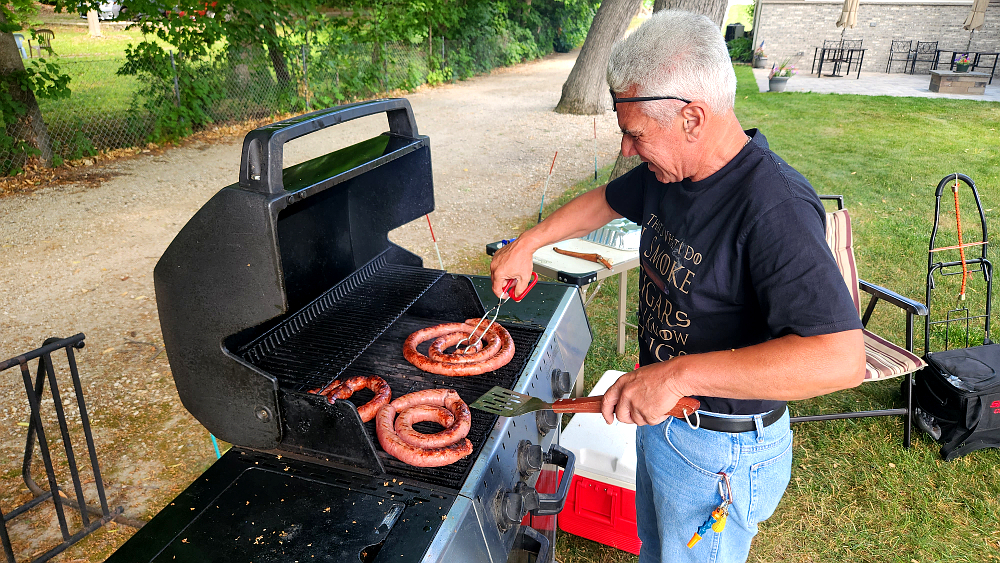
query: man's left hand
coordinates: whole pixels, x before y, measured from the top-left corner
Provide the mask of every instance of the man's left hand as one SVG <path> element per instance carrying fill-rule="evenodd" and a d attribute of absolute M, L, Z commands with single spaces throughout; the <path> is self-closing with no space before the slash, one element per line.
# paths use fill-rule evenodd
<path fill-rule="evenodd" d="M 626 424 L 647 425 L 656 425 L 667 419 L 669 412 L 684 395 L 676 391 L 670 377 L 663 373 L 669 362 L 665 362 L 642 367 L 623 375 L 606 391 L 602 405 L 602 415 L 608 424 L 613 423 L 615 418 Z"/>

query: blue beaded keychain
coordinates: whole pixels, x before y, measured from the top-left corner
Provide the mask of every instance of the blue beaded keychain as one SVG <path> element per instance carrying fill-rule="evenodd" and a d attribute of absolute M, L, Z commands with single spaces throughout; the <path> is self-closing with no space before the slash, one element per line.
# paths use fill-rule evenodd
<path fill-rule="evenodd" d="M 726 473 L 719 473 L 721 477 L 718 484 L 720 494 L 722 501 L 720 505 L 714 509 L 706 520 L 697 530 L 687 544 L 687 548 L 693 548 L 702 538 L 710 530 L 720 534 L 725 527 L 728 513 L 728 508 L 732 503 L 732 496 L 729 478 Z"/>

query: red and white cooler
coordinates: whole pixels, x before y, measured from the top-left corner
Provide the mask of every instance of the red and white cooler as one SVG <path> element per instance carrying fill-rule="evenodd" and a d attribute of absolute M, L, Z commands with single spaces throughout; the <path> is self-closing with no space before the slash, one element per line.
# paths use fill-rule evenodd
<path fill-rule="evenodd" d="M 576 454 L 576 469 L 564 509 L 559 515 L 558 524 L 563 531 L 638 555 L 641 542 L 637 535 L 635 501 L 635 479 L 636 467 L 635 438 L 636 426 L 615 421 L 612 425 L 607 425 L 601 416 L 596 414 L 576 414 L 563 431 L 559 444 Z M 617 371 L 606 371 L 589 396 L 601 395 L 625 372 Z"/>

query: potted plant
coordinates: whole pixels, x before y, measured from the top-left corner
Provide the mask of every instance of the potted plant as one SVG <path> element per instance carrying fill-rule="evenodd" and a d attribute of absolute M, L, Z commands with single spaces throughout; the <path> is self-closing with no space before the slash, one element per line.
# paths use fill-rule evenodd
<path fill-rule="evenodd" d="M 763 40 L 760 45 L 753 51 L 753 68 L 767 68 L 767 56 L 763 50 Z"/>
<path fill-rule="evenodd" d="M 796 70 L 794 66 L 790 64 L 790 59 L 787 58 L 780 63 L 772 66 L 768 76 L 769 82 L 769 91 L 776 92 L 781 92 L 785 91 L 786 84 L 789 78 L 795 74 Z"/>
<path fill-rule="evenodd" d="M 955 72 L 968 72 L 970 66 L 972 62 L 967 54 L 959 54 L 954 58 L 955 68 Z"/>

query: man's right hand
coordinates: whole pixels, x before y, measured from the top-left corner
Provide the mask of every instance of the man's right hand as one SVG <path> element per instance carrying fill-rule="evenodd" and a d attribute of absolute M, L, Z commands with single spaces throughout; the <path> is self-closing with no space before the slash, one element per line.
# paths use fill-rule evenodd
<path fill-rule="evenodd" d="M 521 234 L 519 238 L 501 248 L 494 254 L 491 265 L 492 290 L 498 297 L 502 297 L 504 286 L 512 279 L 518 280 L 513 292 L 520 296 L 527 289 L 533 269 L 533 255 L 535 251 L 544 246 L 586 234 L 614 219 L 620 217 L 607 203 L 605 196 L 605 186 L 603 185 L 579 196 L 554 212 L 542 222 Z"/>
<path fill-rule="evenodd" d="M 519 238 L 499 249 L 493 256 L 491 266 L 492 287 L 494 294 L 499 297 L 503 297 L 503 289 L 512 278 L 517 280 L 516 286 L 511 290 L 512 294 L 520 295 L 528 288 L 533 268 L 533 254 L 535 249 L 524 243 Z"/>

